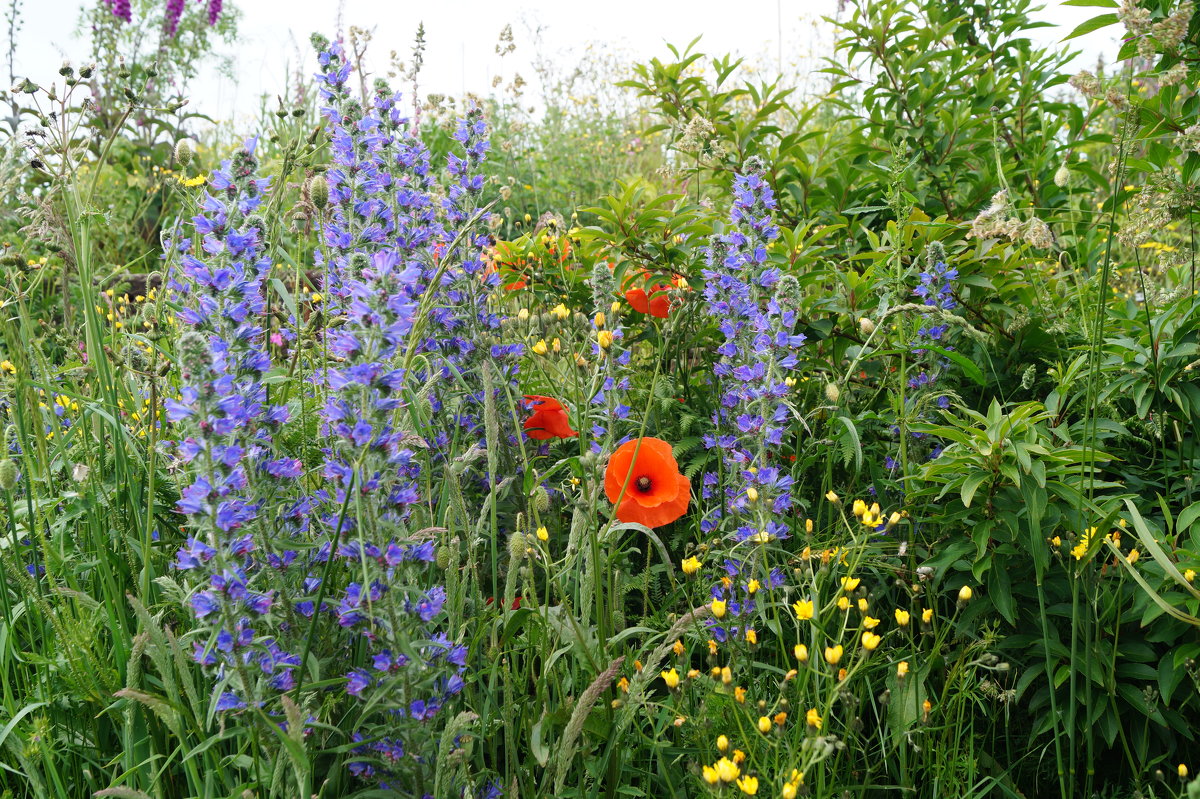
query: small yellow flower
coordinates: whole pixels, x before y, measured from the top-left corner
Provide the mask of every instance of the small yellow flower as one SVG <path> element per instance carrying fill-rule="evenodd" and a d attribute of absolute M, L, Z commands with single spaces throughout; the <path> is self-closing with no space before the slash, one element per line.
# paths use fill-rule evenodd
<path fill-rule="evenodd" d="M 606 330 L 602 330 L 597 333 L 598 344 L 602 350 L 606 350 L 611 347 L 613 340 L 613 335 L 611 331 Z"/>
<path fill-rule="evenodd" d="M 801 599 L 792 603 L 792 610 L 796 611 L 796 618 L 803 622 L 813 617 L 813 604 L 811 599 Z"/>
<path fill-rule="evenodd" d="M 544 339 L 535 343 L 531 349 L 536 355 L 546 355 L 548 351 L 548 347 Z"/>
<path fill-rule="evenodd" d="M 732 673 L 730 667 L 726 666 L 721 668 L 720 677 L 723 684 L 728 685 L 732 683 Z"/>
<path fill-rule="evenodd" d="M 1187 582 L 1193 582 L 1196 576 L 1195 570 L 1189 568 L 1184 571 L 1183 574 L 1184 577 Z"/>
<path fill-rule="evenodd" d="M 720 735 L 717 739 L 716 744 L 719 751 L 723 754 L 727 752 L 730 746 L 728 738 L 724 735 Z"/>
<path fill-rule="evenodd" d="M 781 790 L 781 799 L 794 799 L 797 795 L 797 787 L 793 785 L 790 783 L 785 783 Z"/>
<path fill-rule="evenodd" d="M 564 304 L 560 303 L 551 310 L 551 312 L 558 320 L 564 320 L 570 316 L 570 312 Z"/>
<path fill-rule="evenodd" d="M 897 667 L 897 678 L 902 679 L 907 676 L 909 669 L 909 663 L 906 661 L 901 661 Z"/>
<path fill-rule="evenodd" d="M 852 504 L 852 512 L 855 517 L 862 517 L 867 512 L 868 508 L 865 502 L 861 499 L 855 499 Z"/>
<path fill-rule="evenodd" d="M 773 718 L 773 722 L 778 726 L 782 727 L 786 722 L 787 716 L 787 712 L 779 711 Z"/>
<path fill-rule="evenodd" d="M 926 624 L 931 624 L 933 617 L 933 609 L 927 608 L 922 611 L 922 622 Z"/>
<path fill-rule="evenodd" d="M 1060 548 L 1062 541 L 1060 536 L 1056 535 L 1050 539 L 1051 545 L 1056 549 Z"/>
<path fill-rule="evenodd" d="M 688 670 L 687 677 L 690 679 L 694 679 L 700 675 L 699 669 L 692 669 Z"/>
<path fill-rule="evenodd" d="M 711 638 L 708 642 L 709 654 L 713 656 L 717 655 L 717 642 Z"/>
<path fill-rule="evenodd" d="M 628 692 L 629 688 L 629 682 L 628 678 L 623 676 L 617 681 L 617 686 L 620 690 L 624 692 Z"/>
<path fill-rule="evenodd" d="M 759 494 L 757 489 L 752 486 L 747 489 L 746 494 L 748 501 L 752 503 L 757 501 Z"/>
<path fill-rule="evenodd" d="M 594 324 L 597 329 L 604 329 L 606 322 L 606 315 L 602 312 L 598 312 L 594 318 Z"/>
<path fill-rule="evenodd" d="M 681 564 L 681 568 L 685 575 L 691 576 L 697 573 L 701 567 L 701 562 L 696 557 L 692 556 L 683 560 Z"/>
<path fill-rule="evenodd" d="M 1178 765 L 1177 770 L 1178 775 L 1181 779 L 1185 779 L 1188 775 L 1188 770 L 1187 765 L 1182 763 Z"/>
<path fill-rule="evenodd" d="M 770 732 L 772 725 L 771 719 L 766 716 L 762 716 L 758 719 L 757 726 L 758 730 L 763 734 Z"/>
<path fill-rule="evenodd" d="M 323 295 L 318 292 L 313 292 L 310 296 L 310 300 L 314 303 L 321 303 L 323 300 Z"/>
<path fill-rule="evenodd" d="M 743 704 L 745 703 L 746 694 L 747 692 L 745 688 L 741 686 L 737 686 L 734 690 L 734 697 L 737 702 Z"/>
<path fill-rule="evenodd" d="M 973 596 L 973 591 L 969 585 L 963 585 L 958 594 L 958 598 L 959 602 L 965 603 L 971 600 Z"/>
<path fill-rule="evenodd" d="M 863 633 L 861 641 L 864 648 L 868 651 L 874 651 L 878 646 L 881 641 L 881 636 L 868 631 Z"/>
<path fill-rule="evenodd" d="M 840 502 L 840 497 L 833 491 L 831 490 L 826 493 L 825 498 L 830 502 L 836 505 Z"/>
<path fill-rule="evenodd" d="M 908 611 L 897 608 L 895 611 L 895 618 L 898 625 L 902 627 L 907 626 L 910 621 L 910 614 Z"/>
<path fill-rule="evenodd" d="M 844 652 L 843 646 L 839 644 L 833 647 L 826 647 L 824 651 L 824 655 L 826 662 L 832 665 L 835 665 L 840 662 Z"/>
<path fill-rule="evenodd" d="M 684 647 L 681 640 L 677 639 L 675 643 L 673 644 L 672 649 L 675 655 L 679 656 L 683 655 L 684 651 Z"/>
<path fill-rule="evenodd" d="M 200 174 L 193 178 L 186 179 L 179 175 L 176 175 L 176 180 L 184 186 L 190 188 L 199 186 L 205 184 L 207 181 L 207 176 L 204 174 Z"/>
<path fill-rule="evenodd" d="M 705 782 L 710 785 L 716 785 L 719 781 L 719 776 L 716 768 L 708 765 L 702 765 L 702 775 Z"/>
<path fill-rule="evenodd" d="M 805 519 L 805 532 L 811 534 L 814 528 L 813 521 L 810 519 Z"/>
<path fill-rule="evenodd" d="M 547 528 L 544 526 L 539 526 L 536 531 L 536 536 L 539 540 L 543 542 L 547 542 L 549 537 Z"/>
<path fill-rule="evenodd" d="M 552 340 L 551 346 L 552 350 L 557 353 L 561 351 L 561 343 L 560 339 L 556 337 Z"/>
<path fill-rule="evenodd" d="M 8 360 L 0 361 L 0 370 L 14 376 L 17 370 L 14 364 Z"/>
<path fill-rule="evenodd" d="M 758 781 L 757 777 L 752 776 L 748 776 L 737 781 L 737 785 L 742 792 L 747 795 L 756 795 L 758 788 Z"/>
<path fill-rule="evenodd" d="M 758 591 L 761 585 L 757 579 L 751 579 L 746 586 L 746 590 L 748 594 L 752 596 Z"/>
<path fill-rule="evenodd" d="M 679 686 L 680 678 L 675 668 L 673 668 L 668 671 L 662 671 L 660 675 L 668 688 L 673 690 Z"/>
<path fill-rule="evenodd" d="M 808 661 L 809 655 L 808 649 L 806 645 L 801 643 L 795 645 L 794 650 L 794 656 L 799 662 L 804 663 Z"/>
<path fill-rule="evenodd" d="M 876 628 L 880 622 L 880 619 L 874 618 L 866 615 L 863 619 L 863 627 L 868 630 L 872 630 Z"/>
<path fill-rule="evenodd" d="M 1137 549 L 1134 549 L 1129 552 L 1128 557 L 1128 561 L 1132 564 L 1136 563 L 1141 555 Z"/>
<path fill-rule="evenodd" d="M 806 724 L 814 729 L 819 730 L 822 728 L 822 719 L 818 712 L 815 708 L 810 708 L 806 714 Z"/>
<path fill-rule="evenodd" d="M 840 596 L 837 602 L 838 609 L 844 611 L 848 611 L 850 607 L 850 603 L 849 599 L 845 596 Z"/>
<path fill-rule="evenodd" d="M 711 604 L 711 609 L 712 615 L 719 620 L 725 616 L 727 609 L 726 602 L 721 600 L 713 600 Z"/>
<path fill-rule="evenodd" d="M 866 613 L 869 607 L 869 603 L 865 597 L 860 597 L 857 602 L 857 606 L 860 613 Z"/>
<path fill-rule="evenodd" d="M 843 577 L 841 579 L 841 584 L 844 591 L 848 593 L 853 592 L 858 587 L 861 582 L 861 578 Z"/>
<path fill-rule="evenodd" d="M 737 779 L 740 774 L 740 769 L 737 764 L 723 756 L 714 766 L 715 769 L 721 782 L 728 783 L 732 782 Z"/>
<path fill-rule="evenodd" d="M 758 644 L 756 631 L 753 629 L 747 629 L 745 634 L 746 640 L 749 644 L 754 645 Z"/>

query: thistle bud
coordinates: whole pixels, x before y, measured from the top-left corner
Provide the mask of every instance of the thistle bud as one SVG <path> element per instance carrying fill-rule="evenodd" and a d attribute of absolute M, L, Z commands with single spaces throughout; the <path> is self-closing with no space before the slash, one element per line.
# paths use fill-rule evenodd
<path fill-rule="evenodd" d="M 74 74 L 74 70 L 69 60 L 64 60 L 59 70 L 59 75 L 66 77 L 70 77 Z"/>
<path fill-rule="evenodd" d="M 11 492 L 16 486 L 18 475 L 18 467 L 14 461 L 6 458 L 0 462 L 0 490 L 7 492 Z"/>
<path fill-rule="evenodd" d="M 92 77 L 97 66 L 93 63 L 85 66 L 80 69 L 80 77 L 83 79 L 88 79 Z"/>
<path fill-rule="evenodd" d="M 185 167 L 190 164 L 193 159 L 194 152 L 187 140 L 180 140 L 176 145 L 174 155 L 176 162 Z"/>

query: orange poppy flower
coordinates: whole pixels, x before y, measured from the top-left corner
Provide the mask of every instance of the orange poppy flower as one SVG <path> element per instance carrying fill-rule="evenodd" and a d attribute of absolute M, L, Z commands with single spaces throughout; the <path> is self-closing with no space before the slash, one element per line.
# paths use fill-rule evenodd
<path fill-rule="evenodd" d="M 627 523 L 639 523 L 651 528 L 663 526 L 681 517 L 687 510 L 690 499 L 690 482 L 679 470 L 670 445 L 659 438 L 648 437 L 627 442 L 619 447 L 610 458 L 605 472 L 605 492 L 610 502 L 618 503 L 616 515 L 619 521 Z M 633 456 L 637 450 L 636 462 Z"/>
<path fill-rule="evenodd" d="M 523 396 L 533 413 L 524 423 L 524 429 L 529 438 L 537 440 L 546 440 L 552 438 L 568 438 L 578 436 L 578 432 L 570 427 L 568 415 L 563 406 L 554 398 L 536 395 Z"/>

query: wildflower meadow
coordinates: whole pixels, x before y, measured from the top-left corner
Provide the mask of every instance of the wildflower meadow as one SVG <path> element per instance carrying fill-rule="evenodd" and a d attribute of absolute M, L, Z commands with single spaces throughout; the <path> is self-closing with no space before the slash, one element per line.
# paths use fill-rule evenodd
<path fill-rule="evenodd" d="M 600 46 L 520 76 L 505 59 L 546 42 L 508 27 L 498 32 L 492 92 L 442 95 L 423 88 L 423 63 L 441 44 L 435 32 L 349 27 L 318 32 L 286 62 L 288 88 L 246 119 L 218 121 L 190 97 L 242 22 L 233 0 L 85 0 L 77 12 L 87 43 L 54 74 L 11 75 L 0 149 L 0 799 L 484 799 L 530 797 L 1059 797 L 1197 799 L 1200 779 L 1200 288 L 1196 284 L 1200 183 L 1200 11 L 1191 0 L 1067 0 L 1095 14 L 1045 43 L 1046 10 L 1026 0 L 842 0 L 820 21 L 823 50 L 801 64 L 708 52 L 704 38 L 628 55 Z M 1075 39 L 1104 30 L 1111 46 L 1097 63 L 1081 63 Z M 2 26 L 14 51 L 27 7 L 11 0 Z"/>

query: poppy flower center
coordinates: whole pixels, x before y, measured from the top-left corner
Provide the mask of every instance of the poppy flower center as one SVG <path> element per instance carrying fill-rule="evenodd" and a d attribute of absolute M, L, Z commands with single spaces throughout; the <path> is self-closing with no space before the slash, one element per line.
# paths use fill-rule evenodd
<path fill-rule="evenodd" d="M 643 475 L 638 478 L 636 482 L 636 487 L 640 492 L 645 493 L 650 491 L 652 484 L 650 477 Z"/>

